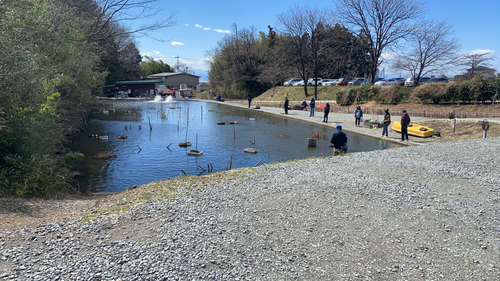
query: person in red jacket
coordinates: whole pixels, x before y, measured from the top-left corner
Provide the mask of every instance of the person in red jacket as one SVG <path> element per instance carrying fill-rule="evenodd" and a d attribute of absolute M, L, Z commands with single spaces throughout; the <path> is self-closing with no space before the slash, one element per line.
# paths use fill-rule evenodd
<path fill-rule="evenodd" d="M 406 110 L 404 110 L 402 111 L 401 122 L 401 137 L 403 142 L 406 138 L 406 141 L 408 141 L 408 127 L 411 121 L 409 115 L 408 115 Z"/>

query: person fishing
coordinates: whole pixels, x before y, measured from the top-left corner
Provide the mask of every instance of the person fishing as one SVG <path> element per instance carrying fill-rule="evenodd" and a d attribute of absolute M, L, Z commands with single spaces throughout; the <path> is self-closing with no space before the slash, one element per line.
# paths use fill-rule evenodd
<path fill-rule="evenodd" d="M 342 130 L 342 126 L 340 125 L 336 125 L 337 132 L 332 135 L 331 142 L 333 144 L 334 148 L 333 155 L 336 156 L 341 154 L 342 153 L 346 152 L 346 151 L 345 147 L 348 140 L 348 139 L 346 135 Z"/>
<path fill-rule="evenodd" d="M 326 103 L 326 105 L 324 109 L 324 118 L 322 122 L 323 122 L 327 123 L 328 121 L 328 117 L 330 110 L 330 104 L 328 103 Z"/>
<path fill-rule="evenodd" d="M 285 114 L 288 114 L 289 101 L 287 97 L 285 97 L 285 101 L 284 106 Z"/>

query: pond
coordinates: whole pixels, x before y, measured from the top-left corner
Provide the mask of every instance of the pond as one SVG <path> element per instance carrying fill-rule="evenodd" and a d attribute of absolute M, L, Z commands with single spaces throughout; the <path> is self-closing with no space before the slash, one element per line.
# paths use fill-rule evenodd
<path fill-rule="evenodd" d="M 169 103 L 149 100 L 136 101 L 128 100 L 108 101 L 107 105 L 91 114 L 85 131 L 71 138 L 69 147 L 84 154 L 84 159 L 75 164 L 75 168 L 83 175 L 79 177 L 80 191 L 109 192 L 122 191 L 129 187 L 180 176 L 206 174 L 208 169 L 214 172 L 269 163 L 313 157 L 331 156 L 333 150 L 328 144 L 335 129 L 327 126 L 294 120 L 257 111 L 237 108 L 219 103 L 207 103 L 196 101 L 181 101 Z M 386 149 L 396 144 L 347 132 L 349 152 L 356 152 Z M 319 136 L 316 147 L 307 147 L 307 139 L 312 137 L 314 131 Z M 116 154 L 116 158 L 101 160 L 95 157 L 102 153 Z M 187 151 L 196 149 L 204 152 L 201 156 L 190 156 Z M 259 153 L 252 154 L 243 152 L 247 148 L 257 148 Z M 179 147 L 180 142 L 191 142 L 191 147 Z M 107 136 L 107 139 L 94 138 L 89 135 Z M 119 140 L 118 136 L 127 136 Z"/>

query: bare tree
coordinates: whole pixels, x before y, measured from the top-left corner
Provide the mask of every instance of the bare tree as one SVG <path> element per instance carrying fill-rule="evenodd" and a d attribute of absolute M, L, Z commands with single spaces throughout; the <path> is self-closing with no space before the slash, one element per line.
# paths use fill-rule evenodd
<path fill-rule="evenodd" d="M 429 73 L 436 72 L 444 72 L 451 66 L 455 65 L 458 60 L 457 52 L 460 47 L 459 41 L 456 37 L 451 37 L 452 33 L 452 26 L 447 25 L 445 21 L 440 21 L 426 20 L 420 22 L 415 30 L 406 37 L 407 44 L 403 47 L 404 51 L 396 57 L 393 68 L 409 72 L 413 78 L 416 86 L 422 77 Z"/>
<path fill-rule="evenodd" d="M 385 49 L 395 45 L 401 39 L 405 37 L 412 32 L 415 28 L 411 21 L 423 15 L 423 4 L 418 0 L 338 0 L 336 7 L 339 17 L 343 23 L 352 28 L 360 30 L 360 37 L 371 47 L 369 52 L 371 61 L 370 74 L 372 85 L 378 68 L 383 61 L 381 55 Z"/>
<path fill-rule="evenodd" d="M 474 73 L 478 67 L 488 67 L 492 65 L 486 62 L 494 59 L 491 57 L 487 57 L 492 53 L 488 52 L 485 52 L 487 53 L 482 53 L 480 54 L 476 53 L 472 53 L 464 54 L 461 59 L 462 65 L 463 65 L 469 68 L 467 70 L 467 74 L 470 78 L 474 77 Z"/>
<path fill-rule="evenodd" d="M 150 32 L 160 29 L 172 26 L 175 24 L 174 18 L 175 14 L 171 14 L 158 21 L 142 25 L 136 28 L 124 28 L 120 27 L 141 19 L 151 18 L 163 10 L 156 6 L 159 0 L 87 0 L 67 1 L 71 5 L 78 11 L 76 19 L 84 26 L 84 44 L 80 59 L 74 78 L 77 79 L 86 58 L 88 49 L 91 43 L 109 38 L 127 34 L 129 35 L 148 36 Z"/>
<path fill-rule="evenodd" d="M 324 31 L 324 25 L 327 21 L 328 17 L 324 10 L 317 9 L 306 7 L 300 7 L 296 6 L 285 13 L 278 15 L 278 20 L 285 38 L 291 44 L 289 60 L 290 65 L 294 66 L 304 82 L 304 93 L 306 97 L 308 96 L 307 89 L 307 82 L 311 75 L 315 78 L 318 78 L 318 67 L 320 60 L 320 50 L 322 46 L 321 41 L 321 35 Z M 315 98 L 317 95 L 317 81 L 315 81 Z"/>

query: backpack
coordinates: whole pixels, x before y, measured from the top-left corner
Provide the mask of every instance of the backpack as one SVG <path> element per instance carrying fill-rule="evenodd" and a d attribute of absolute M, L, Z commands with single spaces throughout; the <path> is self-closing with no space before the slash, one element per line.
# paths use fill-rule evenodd
<path fill-rule="evenodd" d="M 361 118 L 361 111 L 357 110 L 355 116 L 357 118 Z"/>

